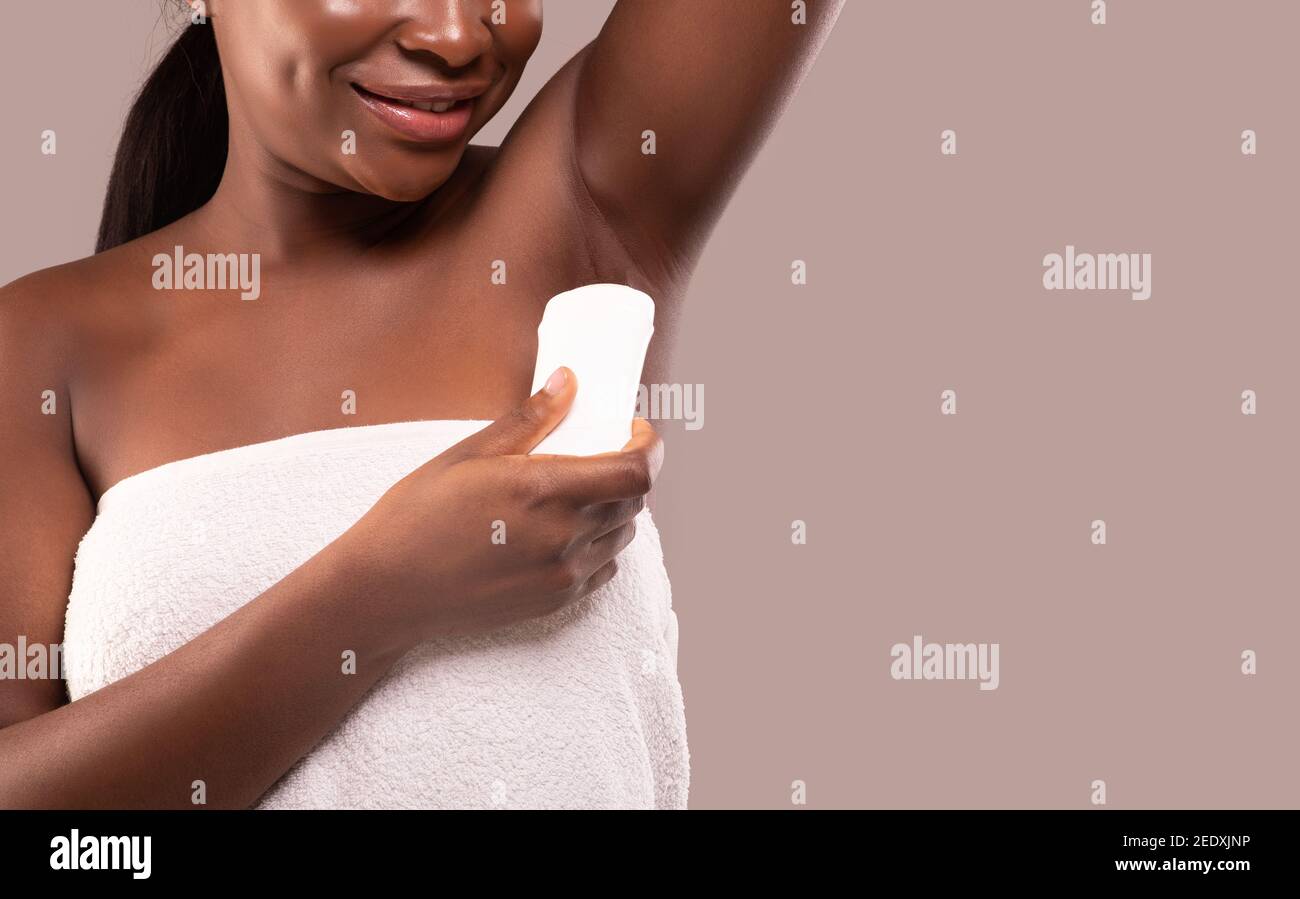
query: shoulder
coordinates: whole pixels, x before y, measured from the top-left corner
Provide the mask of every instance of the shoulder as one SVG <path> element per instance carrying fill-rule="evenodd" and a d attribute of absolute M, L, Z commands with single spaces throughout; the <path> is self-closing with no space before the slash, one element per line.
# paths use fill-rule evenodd
<path fill-rule="evenodd" d="M 150 258 L 144 247 L 137 243 L 32 272 L 0 287 L 0 369 L 6 378 L 39 372 L 48 377 L 59 376 L 65 383 L 76 360 L 108 323 L 119 317 L 124 284 L 133 270 L 139 269 L 141 282 L 148 285 Z"/>
<path fill-rule="evenodd" d="M 75 308 L 68 299 L 75 293 L 87 274 L 83 261 L 58 265 L 28 274 L 0 288 L 0 364 L 8 380 L 25 368 L 30 368 L 66 356 L 68 347 L 65 339 L 74 328 Z"/>

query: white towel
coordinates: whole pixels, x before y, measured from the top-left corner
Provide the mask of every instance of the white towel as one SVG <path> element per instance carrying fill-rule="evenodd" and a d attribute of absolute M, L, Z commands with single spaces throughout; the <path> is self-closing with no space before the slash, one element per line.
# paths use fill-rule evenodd
<path fill-rule="evenodd" d="M 657 531 L 647 511 L 640 514 L 636 537 L 619 557 L 619 574 L 605 586 L 552 616 L 471 638 L 439 639 L 410 651 L 323 740 L 260 799 L 260 808 L 685 808 L 689 775 L 683 699 L 676 672 L 677 624 Z M 480 421 L 422 421 L 317 431 L 173 462 L 125 479 L 103 494 L 94 523 L 80 543 L 66 619 L 64 658 L 69 696 L 74 701 L 141 668 L 178 648 L 276 583 L 351 526 L 391 485 L 426 461 L 488 423 Z"/>

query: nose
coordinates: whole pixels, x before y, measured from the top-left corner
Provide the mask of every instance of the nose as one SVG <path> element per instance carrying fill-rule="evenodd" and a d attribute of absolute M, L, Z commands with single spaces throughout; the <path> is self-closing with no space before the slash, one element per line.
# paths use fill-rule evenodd
<path fill-rule="evenodd" d="M 493 35 L 486 21 L 488 3 L 477 0 L 424 0 L 411 5 L 411 13 L 397 31 L 395 37 L 397 44 L 410 54 L 429 54 L 439 58 L 446 67 L 456 69 L 467 67 L 492 47 Z"/>

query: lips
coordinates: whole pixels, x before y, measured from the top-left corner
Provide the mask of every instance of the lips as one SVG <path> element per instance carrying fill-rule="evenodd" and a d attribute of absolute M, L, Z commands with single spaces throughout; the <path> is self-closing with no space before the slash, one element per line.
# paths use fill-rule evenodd
<path fill-rule="evenodd" d="M 364 105 L 382 122 L 403 136 L 416 141 L 431 143 L 455 141 L 462 136 L 471 117 L 476 99 L 486 89 L 473 87 L 437 88 L 365 87 L 353 82 L 352 87 Z"/>

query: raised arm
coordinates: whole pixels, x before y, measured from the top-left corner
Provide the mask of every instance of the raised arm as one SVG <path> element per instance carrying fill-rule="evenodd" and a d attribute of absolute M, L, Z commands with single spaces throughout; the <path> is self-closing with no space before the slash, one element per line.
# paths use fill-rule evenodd
<path fill-rule="evenodd" d="M 619 0 L 597 38 L 582 52 L 574 122 L 577 163 L 590 194 L 636 261 L 646 268 L 670 272 L 693 262 L 737 183 L 810 68 L 844 3 L 838 0 Z M 647 131 L 653 132 L 654 154 L 645 153 Z"/>

